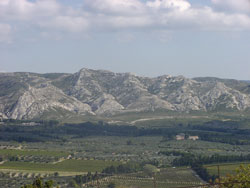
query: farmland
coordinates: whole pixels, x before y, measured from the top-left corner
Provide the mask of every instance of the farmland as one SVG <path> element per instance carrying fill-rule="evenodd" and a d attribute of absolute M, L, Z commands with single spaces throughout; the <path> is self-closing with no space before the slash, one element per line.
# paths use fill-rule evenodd
<path fill-rule="evenodd" d="M 57 172 L 61 172 L 59 171 L 68 172 L 97 172 L 95 171 L 101 172 L 105 167 L 113 165 L 117 165 L 120 163 L 118 162 L 107 161 L 91 160 L 67 160 L 54 164 L 37 163 L 23 162 L 7 162 L 1 165 L 0 164 L 0 169 L 10 169 L 17 170 L 34 171 L 32 172 L 41 171 L 45 171 L 50 172 L 48 171 Z"/>
<path fill-rule="evenodd" d="M 60 151 L 56 151 L 40 150 L 29 150 L 13 149 L 0 149 L 0 155 L 17 156 L 43 156 L 60 157 L 65 157 L 69 155 L 69 153 L 68 152 Z"/>
<path fill-rule="evenodd" d="M 203 183 L 195 174 L 191 169 L 179 169 L 167 168 L 163 169 L 155 175 L 155 182 L 157 183 L 157 187 L 161 188 L 166 187 L 175 187 L 190 186 L 199 185 Z M 45 172 L 33 173 L 30 171 L 14 171 L 10 172 L 4 171 L 1 178 L 1 172 L 0 175 L 0 185 L 4 185 L 7 187 L 19 187 L 16 185 L 29 182 L 36 177 L 43 177 L 43 179 L 53 179 L 57 182 L 60 187 L 68 187 L 67 183 L 71 178 L 72 174 L 62 174 L 59 171 L 59 176 L 55 177 L 53 173 Z M 139 172 L 137 173 L 128 174 L 122 175 L 116 175 L 110 176 L 103 178 L 99 178 L 99 181 L 92 181 L 86 184 L 86 186 L 91 186 L 89 187 L 96 186 L 98 182 L 101 188 L 106 188 L 109 183 L 114 183 L 118 187 L 123 187 L 125 188 L 133 186 L 134 187 L 139 187 L 144 186 L 142 187 L 150 188 L 154 185 L 154 181 L 152 177 L 147 176 L 144 172 Z M 3 182 L 4 179 L 9 179 L 9 182 Z M 5 174 L 4 177 L 5 177 L 3 180 L 3 174 Z"/>
<path fill-rule="evenodd" d="M 205 182 L 189 167 L 196 162 L 204 162 L 210 175 L 217 175 L 217 167 L 210 165 L 222 164 L 220 168 L 222 176 L 233 171 L 241 162 L 247 163 L 250 158 L 250 147 L 249 129 L 245 129 L 244 121 L 215 121 L 206 119 L 200 120 L 195 118 L 188 122 L 183 118 L 177 121 L 165 119 L 134 122 L 134 125 L 110 125 L 103 122 L 74 124 L 40 124 L 36 126 L 28 127 L 19 125 L 20 122 L 8 122 L 4 125 L 0 126 L 0 131 L 6 133 L 0 135 L 0 186 L 9 187 L 20 187 L 20 185 L 31 182 L 37 177 L 42 177 L 46 179 L 53 179 L 61 187 L 67 187 L 70 182 L 78 180 L 81 175 L 86 185 L 93 182 L 84 178 L 90 171 L 92 175 L 96 172 L 100 173 L 105 169 L 113 166 L 124 171 L 119 171 L 113 170 L 99 179 L 104 188 L 110 183 L 114 182 L 117 187 L 150 187 L 154 184 L 152 175 L 145 174 L 143 167 L 148 164 L 155 166 L 159 171 L 155 176 L 157 187 L 179 187 L 184 186 L 199 185 Z M 128 165 L 135 164 L 140 165 L 139 169 L 130 169 L 126 171 L 126 166 L 118 168 L 121 165 Z M 181 133 L 185 135 L 185 140 L 176 140 L 175 136 Z M 195 141 L 186 139 L 189 135 L 197 136 L 200 138 Z M 229 167 L 222 165 L 226 162 L 234 163 Z M 149 124 L 155 124 L 151 127 Z M 77 183 L 81 185 L 81 181 Z"/>
<path fill-rule="evenodd" d="M 161 171 L 155 174 L 155 181 L 157 185 L 157 187 L 161 188 L 166 187 L 179 187 L 199 185 L 203 183 L 195 174 L 191 169 L 183 168 L 164 168 L 166 169 L 161 169 Z M 124 187 L 129 187 L 133 186 L 138 187 L 152 188 L 154 186 L 154 182 L 153 178 L 145 176 L 145 174 L 143 173 L 135 173 L 137 174 L 133 174 L 121 176 L 113 176 L 108 179 L 108 181 L 113 182 L 119 187 L 119 186 Z"/>

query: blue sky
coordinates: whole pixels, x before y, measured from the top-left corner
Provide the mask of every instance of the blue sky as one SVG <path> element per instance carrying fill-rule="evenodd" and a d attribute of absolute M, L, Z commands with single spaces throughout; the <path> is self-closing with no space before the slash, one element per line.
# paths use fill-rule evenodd
<path fill-rule="evenodd" d="M 14 72 L 19 71 L 44 73 L 49 72 L 75 72 L 82 68 L 103 69 L 119 72 L 132 72 L 139 75 L 152 77 L 165 74 L 176 75 L 183 75 L 188 77 L 209 76 L 250 80 L 250 0 L 244 0 L 140 0 L 9 0 L 0 0 L 0 72 Z"/>

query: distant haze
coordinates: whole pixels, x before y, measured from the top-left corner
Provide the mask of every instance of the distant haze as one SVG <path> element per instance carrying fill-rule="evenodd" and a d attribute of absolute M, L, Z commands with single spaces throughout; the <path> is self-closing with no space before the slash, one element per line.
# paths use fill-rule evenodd
<path fill-rule="evenodd" d="M 202 1 L 194 0 L 78 0 L 71 1 L 62 0 L 0 0 L 0 72 L 37 72 L 41 73 L 56 72 L 74 73 L 83 67 L 94 69 L 103 69 L 118 72 L 131 72 L 141 76 L 147 76 L 154 77 L 160 75 L 183 75 L 190 78 L 207 76 L 243 80 L 250 80 L 250 0 L 206 0 Z"/>

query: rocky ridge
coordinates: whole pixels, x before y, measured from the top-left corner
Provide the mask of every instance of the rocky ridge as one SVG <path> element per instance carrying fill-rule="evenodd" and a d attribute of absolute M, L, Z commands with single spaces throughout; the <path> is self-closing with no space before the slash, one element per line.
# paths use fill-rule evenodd
<path fill-rule="evenodd" d="M 180 76 L 173 76 L 165 75 L 154 78 L 142 77 L 129 73 L 115 73 L 108 71 L 100 70 L 82 69 L 74 74 L 65 74 L 53 73 L 47 74 L 25 73 L 0 73 L 0 117 L 18 119 L 27 119 L 38 118 L 47 113 L 60 112 L 72 115 L 87 115 L 108 116 L 121 113 L 151 111 L 160 110 L 184 112 L 197 111 L 214 111 L 218 110 L 235 111 L 244 111 L 250 109 L 250 86 L 248 82 L 234 80 L 213 78 L 197 78 L 191 79 Z"/>

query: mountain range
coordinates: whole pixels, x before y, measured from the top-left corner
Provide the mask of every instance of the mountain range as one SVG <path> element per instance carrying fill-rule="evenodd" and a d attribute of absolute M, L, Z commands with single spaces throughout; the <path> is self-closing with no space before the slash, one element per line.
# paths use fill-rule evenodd
<path fill-rule="evenodd" d="M 90 115 L 97 116 L 111 116 L 117 114 L 133 112 L 153 112 L 159 110 L 182 112 L 188 113 L 194 111 L 210 112 L 217 111 L 233 111 L 240 112 L 250 110 L 250 82 L 228 79 L 221 79 L 212 77 L 188 78 L 181 76 L 175 76 L 165 75 L 153 78 L 137 76 L 130 73 L 115 73 L 104 70 L 93 70 L 84 68 L 74 74 L 62 73 L 51 73 L 43 74 L 23 72 L 9 73 L 0 73 L 0 115 L 2 118 L 21 119 L 29 119 L 40 118 L 53 115 L 63 114 L 61 118 Z"/>

